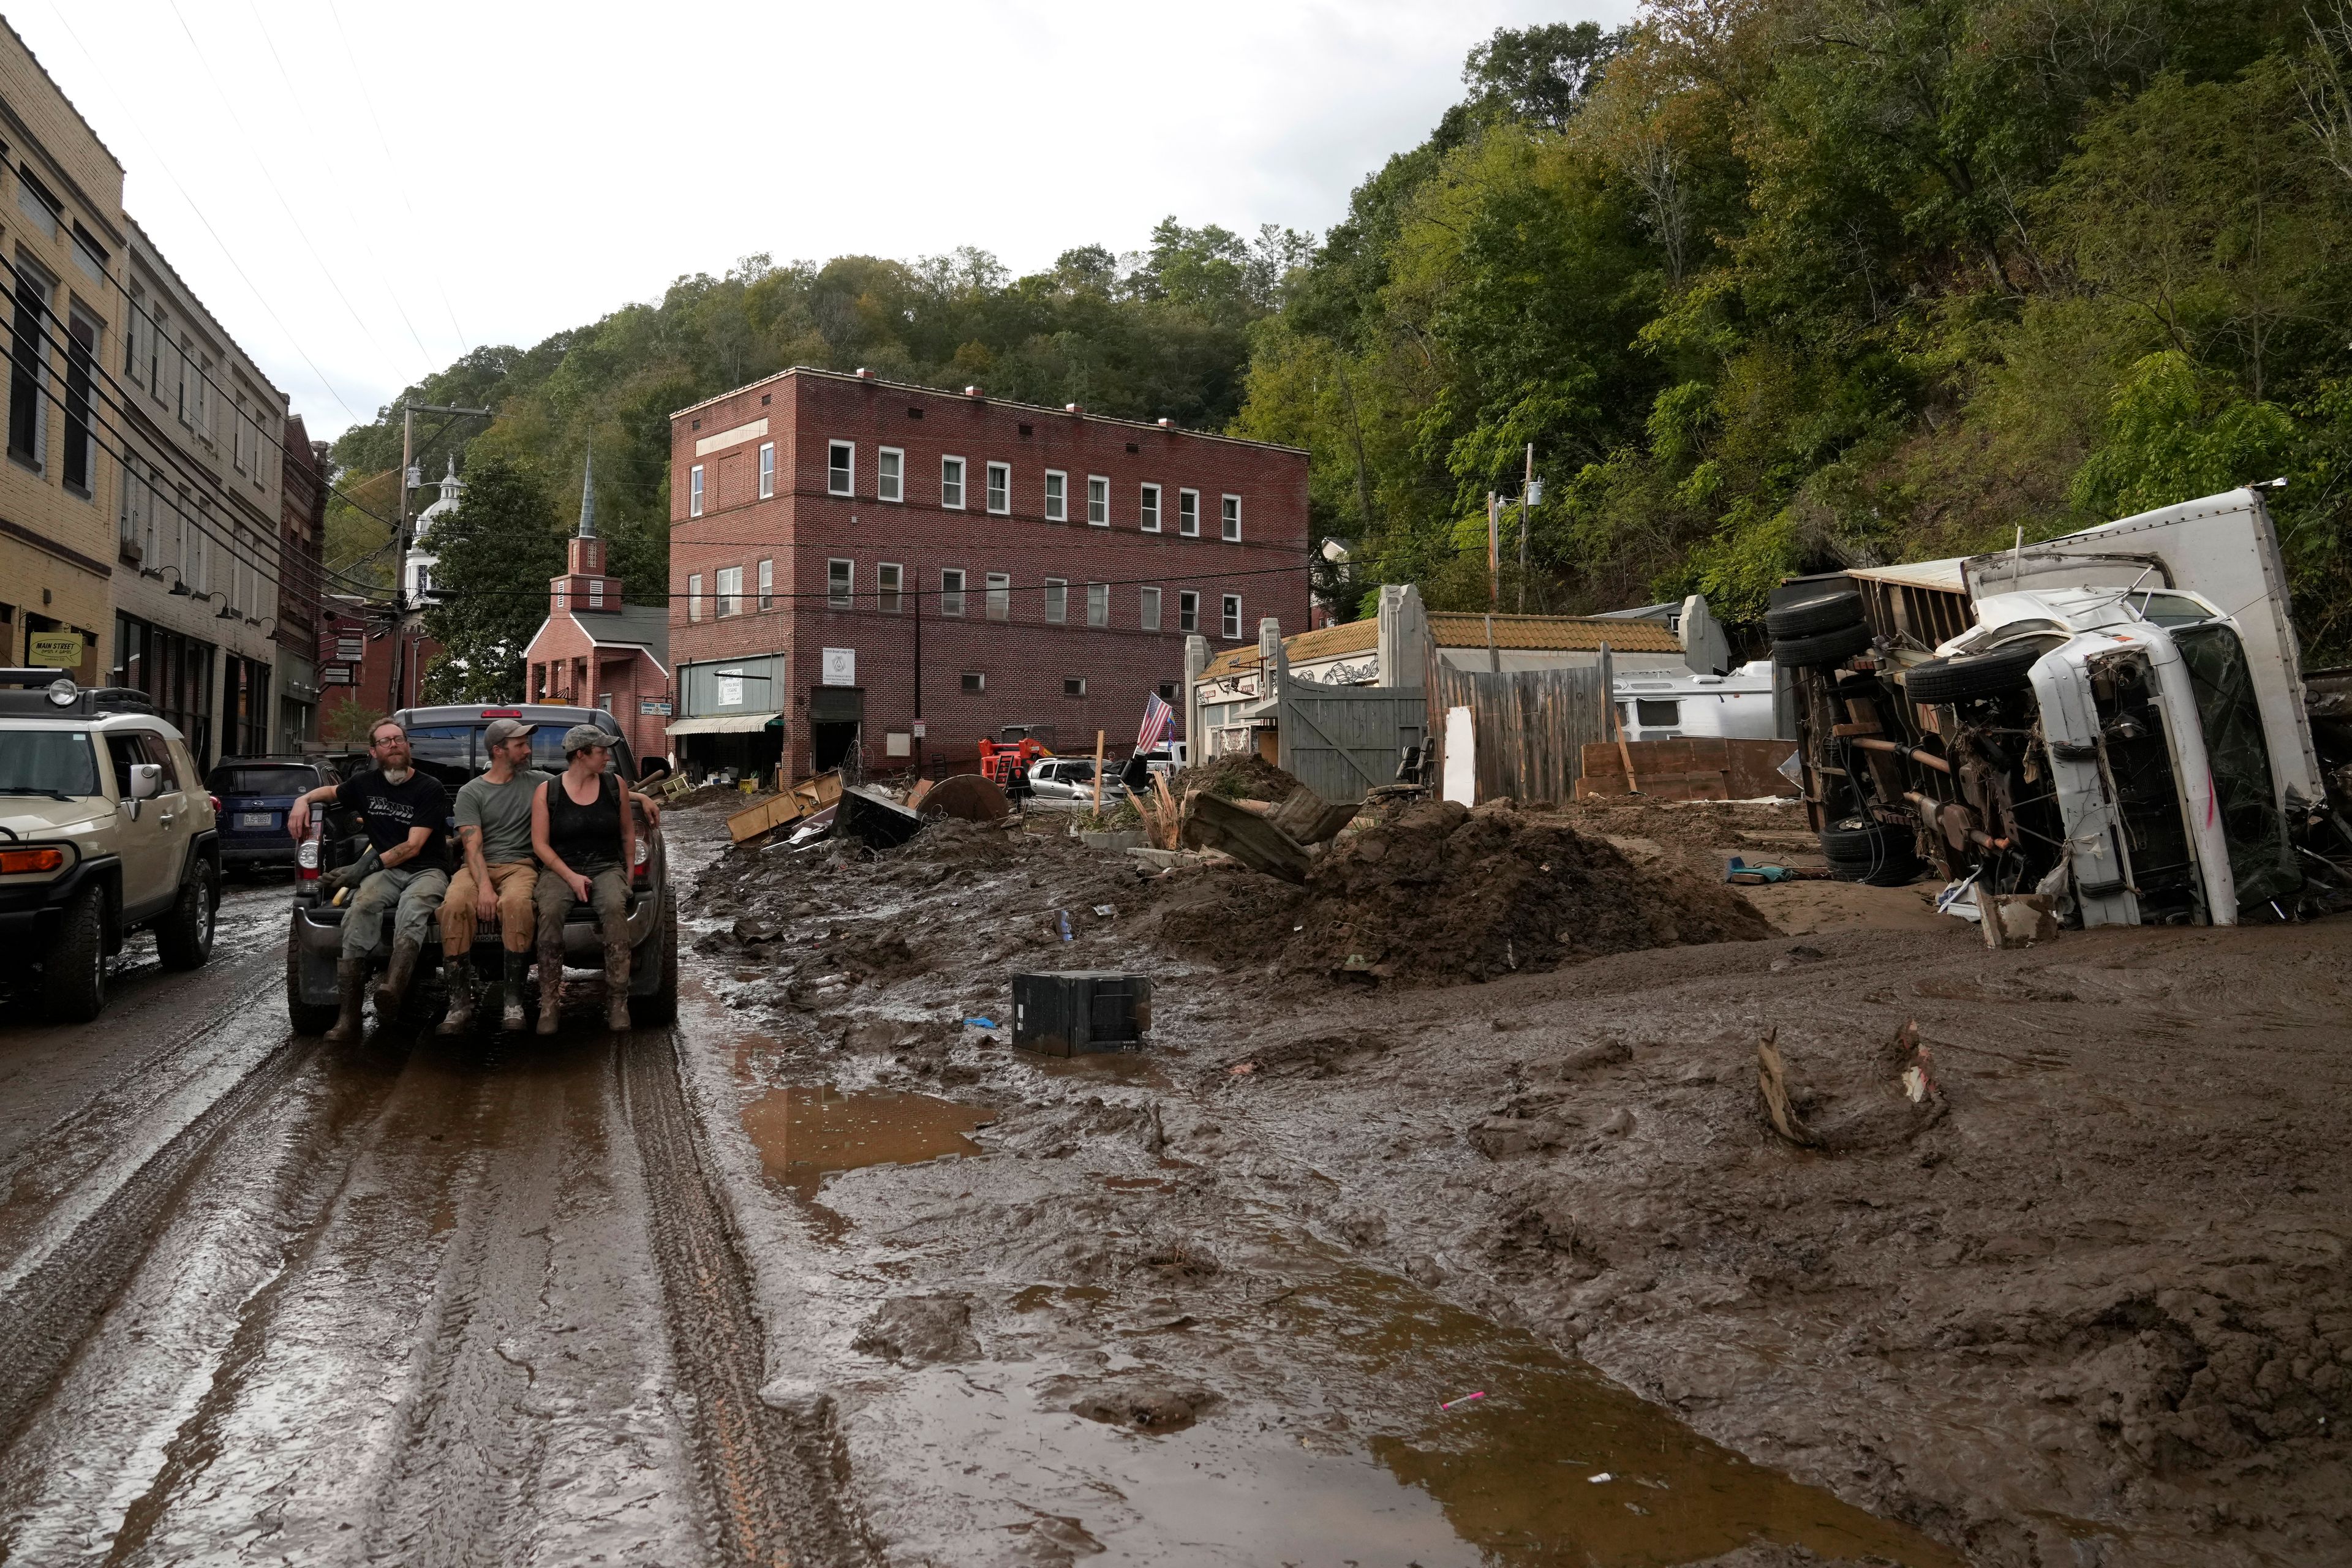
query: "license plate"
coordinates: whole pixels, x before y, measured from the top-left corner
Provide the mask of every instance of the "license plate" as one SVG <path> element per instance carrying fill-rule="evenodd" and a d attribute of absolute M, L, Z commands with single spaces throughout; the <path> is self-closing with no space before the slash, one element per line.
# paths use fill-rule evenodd
<path fill-rule="evenodd" d="M 268 812 L 247 812 L 236 814 L 236 826 L 241 828 L 268 828 L 273 826 L 275 814 Z"/>

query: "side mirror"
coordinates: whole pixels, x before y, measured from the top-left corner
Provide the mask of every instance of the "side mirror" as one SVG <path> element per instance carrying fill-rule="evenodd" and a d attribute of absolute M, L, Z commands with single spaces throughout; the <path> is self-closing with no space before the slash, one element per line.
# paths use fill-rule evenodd
<path fill-rule="evenodd" d="M 132 763 L 130 768 L 131 783 L 131 799 L 135 802 L 154 798 L 161 793 L 162 780 L 162 768 L 160 764 L 149 763 Z"/>

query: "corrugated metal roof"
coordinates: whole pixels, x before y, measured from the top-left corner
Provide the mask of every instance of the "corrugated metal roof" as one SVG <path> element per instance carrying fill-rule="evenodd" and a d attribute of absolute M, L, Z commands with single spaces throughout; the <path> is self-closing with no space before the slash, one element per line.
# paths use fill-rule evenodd
<path fill-rule="evenodd" d="M 1497 615 L 1492 617 L 1494 644 L 1498 649 L 1546 651 L 1597 651 L 1604 641 L 1613 651 L 1682 652 L 1682 644 L 1662 622 L 1581 617 Z M 1486 616 L 1433 612 L 1428 617 L 1432 637 L 1444 648 L 1486 647 Z"/>

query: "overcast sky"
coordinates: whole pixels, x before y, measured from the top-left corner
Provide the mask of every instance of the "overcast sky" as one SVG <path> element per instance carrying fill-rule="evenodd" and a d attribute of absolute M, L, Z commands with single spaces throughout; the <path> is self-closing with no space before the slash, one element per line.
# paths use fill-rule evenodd
<path fill-rule="evenodd" d="M 331 437 L 472 345 L 535 341 L 757 251 L 785 260 L 858 252 L 908 258 L 974 244 L 1024 272 L 1081 243 L 1134 250 L 1164 215 L 1248 231 L 1267 221 L 1318 233 L 1342 214 L 1349 190 L 1390 154 L 1416 143 L 1459 93 L 1463 55 L 1500 25 L 1631 15 L 1633 0 L 1199 1 L 1150 7 L 972 0 L 943 5 L 769 4 L 691 7 L 316 0 L 23 0 L 7 17 L 126 168 L 126 205 L 320 436 Z"/>

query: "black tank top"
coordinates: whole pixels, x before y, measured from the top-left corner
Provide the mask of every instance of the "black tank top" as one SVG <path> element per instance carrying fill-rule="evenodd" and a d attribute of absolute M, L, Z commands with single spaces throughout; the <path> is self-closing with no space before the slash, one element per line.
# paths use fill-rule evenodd
<path fill-rule="evenodd" d="M 583 806 L 572 801 L 561 775 L 551 779 L 545 787 L 548 805 L 550 846 L 557 856 L 572 870 L 584 875 L 619 865 L 620 793 L 613 773 L 600 774 L 597 801 Z"/>

